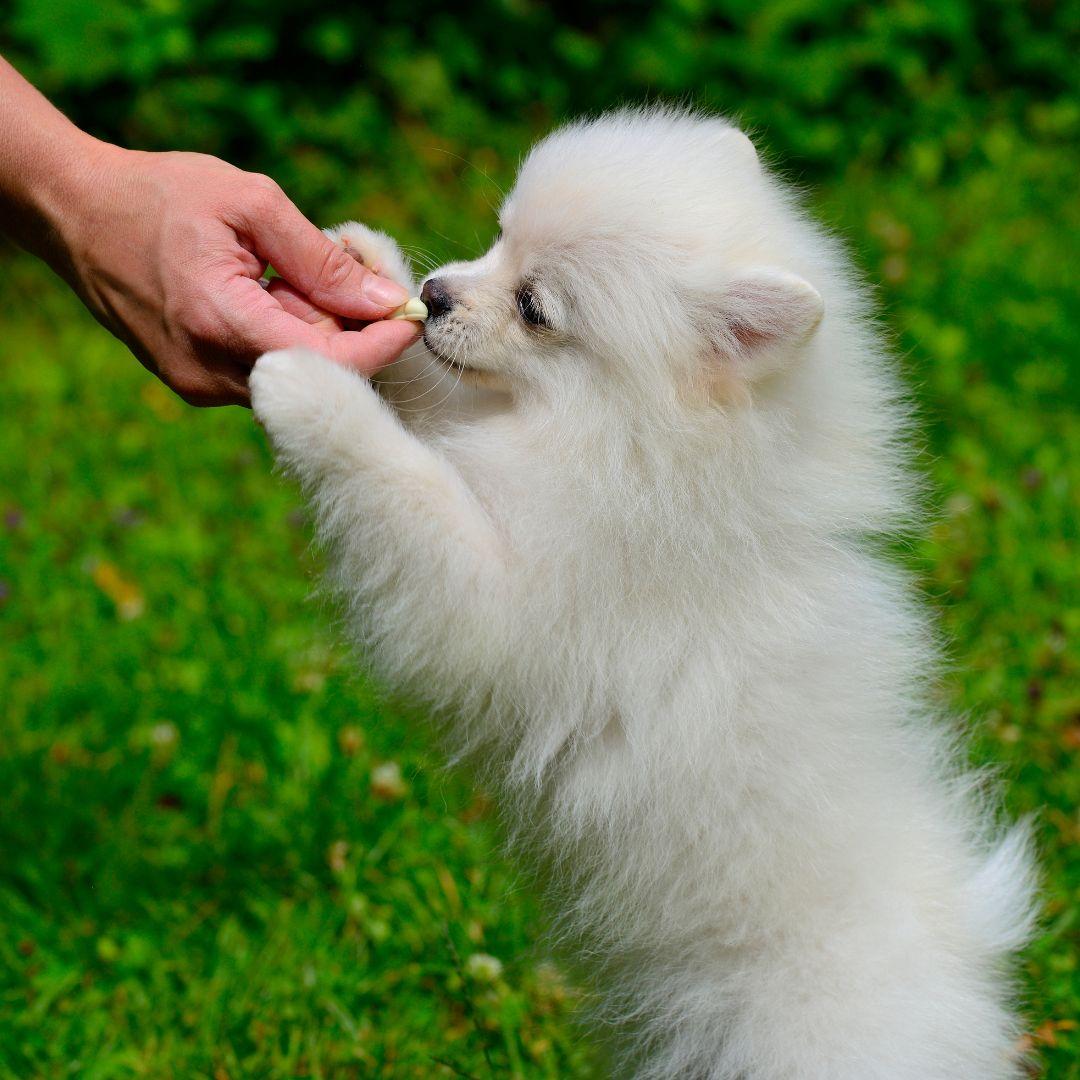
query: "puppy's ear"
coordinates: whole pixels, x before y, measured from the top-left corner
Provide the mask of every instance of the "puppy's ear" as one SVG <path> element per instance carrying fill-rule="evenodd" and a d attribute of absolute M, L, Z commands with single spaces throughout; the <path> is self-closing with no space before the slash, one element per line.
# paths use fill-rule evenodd
<path fill-rule="evenodd" d="M 750 137 L 741 130 L 735 127 L 730 127 L 725 130 L 724 137 L 724 144 L 735 159 L 753 167 L 755 170 L 760 169 L 760 163 L 756 149 Z"/>
<path fill-rule="evenodd" d="M 821 296 L 811 284 L 797 275 L 772 267 L 758 267 L 743 271 L 714 294 L 706 329 L 709 352 L 733 374 L 751 381 L 782 368 L 794 354 L 796 347 L 809 338 L 822 319 L 824 308 Z"/>

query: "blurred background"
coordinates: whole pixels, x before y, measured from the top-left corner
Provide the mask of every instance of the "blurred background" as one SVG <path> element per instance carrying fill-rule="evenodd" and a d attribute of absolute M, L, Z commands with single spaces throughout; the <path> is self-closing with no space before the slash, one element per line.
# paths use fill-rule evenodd
<path fill-rule="evenodd" d="M 42 267 L 0 248 L 0 1060 L 0 1077 L 586 1077 L 602 1074 L 602 1055 L 573 1020 L 582 992 L 540 943 L 542 919 L 524 883 L 502 856 L 497 816 L 465 778 L 442 771 L 419 718 L 406 716 L 361 679 L 335 639 L 332 614 L 310 599 L 317 563 L 295 492 L 273 475 L 263 439 L 243 410 L 195 412 L 171 396 L 95 324 Z M 941 700 L 971 720 L 974 760 L 996 768 L 1010 814 L 1035 813 L 1045 880 L 1041 933 L 1021 964 L 1036 1076 L 1080 1077 L 1080 679 L 1077 503 L 1080 499 L 1080 311 L 1077 290 L 1080 3 L 1075 0 L 685 0 L 555 3 L 503 0 L 438 11 L 401 3 L 322 5 L 299 0 L 0 0 L 0 50 L 83 127 L 131 147 L 199 149 L 273 175 L 315 222 L 360 217 L 435 260 L 474 256 L 494 233 L 494 207 L 530 141 L 567 117 L 630 101 L 691 101 L 739 119 L 774 166 L 805 189 L 816 214 L 840 233 L 879 292 L 881 317 L 921 411 L 928 528 L 899 549 L 937 609 L 950 656 Z"/>

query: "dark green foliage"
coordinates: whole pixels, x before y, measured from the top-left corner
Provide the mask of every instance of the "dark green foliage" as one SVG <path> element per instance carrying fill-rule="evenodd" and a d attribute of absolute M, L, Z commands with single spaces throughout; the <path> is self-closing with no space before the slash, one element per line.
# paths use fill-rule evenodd
<path fill-rule="evenodd" d="M 1065 139 L 1080 132 L 1080 108 L 1074 98 L 1080 0 L 944 0 L 940 2 L 843 0 L 681 0 L 542 4 L 525 0 L 493 0 L 452 9 L 422 8 L 392 0 L 382 5 L 210 0 L 5 0 L 11 13 L 0 43 L 80 123 L 107 138 L 150 148 L 194 147 L 276 175 L 305 206 L 325 217 L 379 196 L 389 177 L 395 217 L 427 221 L 435 208 L 417 192 L 419 176 L 454 168 L 454 159 L 439 161 L 434 147 L 469 156 L 484 148 L 488 171 L 508 169 L 527 138 L 572 115 L 645 99 L 690 100 L 737 116 L 762 134 L 773 151 L 814 177 L 832 174 L 855 160 L 874 167 L 916 152 L 922 168 L 940 174 L 978 152 L 973 134 L 992 122 L 1030 123 L 1045 137 Z M 352 177 L 344 196 L 340 176 Z"/>
<path fill-rule="evenodd" d="M 441 773 L 419 723 L 384 705 L 334 643 L 330 614 L 312 602 L 308 532 L 293 492 L 271 475 L 263 440 L 242 411 L 190 411 L 156 384 L 38 268 L 6 259 L 0 306 L 0 1077 L 586 1077 L 598 1057 L 569 1020 L 575 997 L 540 951 L 538 910 L 501 856 L 492 813 L 464 779 Z M 494 226 L 493 210 L 531 136 L 562 116 L 642 97 L 691 98 L 742 116 L 788 173 L 814 181 L 816 209 L 855 244 L 922 410 L 931 498 L 927 538 L 906 553 L 940 614 L 953 660 L 942 694 L 973 720 L 977 761 L 998 764 L 1011 813 L 1036 812 L 1045 884 L 1043 934 L 1023 959 L 1033 1041 L 1053 1079 L 1080 1080 L 1080 817 L 1080 604 L 1077 505 L 1080 500 L 1080 321 L 1074 265 L 1080 230 L 1077 194 L 1076 1 L 852 4 L 847 2 L 486 4 L 454 12 L 275 2 L 0 0 L 2 49 L 86 127 L 133 146 L 201 149 L 274 174 L 321 224 L 355 214 L 440 258 L 475 251 Z M 493 981 L 467 965 L 480 952 L 503 962 Z M 374 770 L 398 762 L 403 782 Z"/>

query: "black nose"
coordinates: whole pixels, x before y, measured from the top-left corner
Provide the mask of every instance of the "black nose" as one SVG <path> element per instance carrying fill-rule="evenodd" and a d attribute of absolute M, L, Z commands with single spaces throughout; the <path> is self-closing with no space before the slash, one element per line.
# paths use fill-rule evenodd
<path fill-rule="evenodd" d="M 436 318 L 450 311 L 454 304 L 454 298 L 444 282 L 438 278 L 432 278 L 425 282 L 419 298 L 424 302 L 428 309 L 428 318 Z"/>

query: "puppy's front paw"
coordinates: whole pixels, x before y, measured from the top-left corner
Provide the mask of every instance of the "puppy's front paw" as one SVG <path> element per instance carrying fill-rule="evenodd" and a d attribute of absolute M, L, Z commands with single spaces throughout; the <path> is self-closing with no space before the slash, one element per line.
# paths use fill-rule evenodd
<path fill-rule="evenodd" d="M 395 433 L 396 420 L 366 379 L 318 354 L 301 348 L 266 353 L 257 361 L 249 380 L 255 417 L 265 427 L 279 464 L 309 489 L 333 494 L 341 482 L 349 481 L 372 455 L 378 456 Z"/>
<path fill-rule="evenodd" d="M 406 288 L 411 295 L 416 290 L 410 269 L 394 239 L 358 222 L 350 221 L 324 231 L 327 236 L 343 247 L 348 254 L 377 274 L 394 281 Z"/>
<path fill-rule="evenodd" d="M 318 353 L 303 349 L 288 349 L 266 353 L 258 360 L 249 377 L 254 415 L 277 442 L 295 432 L 311 431 L 323 425 L 338 408 L 351 388 L 349 383 L 358 379 Z"/>

